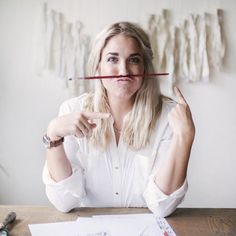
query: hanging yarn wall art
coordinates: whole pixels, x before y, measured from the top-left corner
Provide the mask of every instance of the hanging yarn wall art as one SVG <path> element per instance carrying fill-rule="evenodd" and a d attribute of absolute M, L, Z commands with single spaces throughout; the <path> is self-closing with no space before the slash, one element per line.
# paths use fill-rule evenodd
<path fill-rule="evenodd" d="M 153 14 L 148 17 L 148 32 L 150 36 L 152 46 L 154 53 L 154 62 L 157 72 L 162 71 L 168 71 L 170 75 L 169 78 L 172 84 L 180 80 L 184 80 L 190 82 L 205 81 L 209 81 L 211 72 L 220 70 L 223 64 L 223 60 L 225 55 L 225 40 L 223 32 L 223 11 L 218 9 L 216 14 L 205 13 L 204 15 L 194 14 L 190 14 L 188 18 L 183 21 L 180 26 L 176 26 L 170 23 L 170 12 L 167 10 L 162 10 L 160 15 Z"/>
<path fill-rule="evenodd" d="M 206 13 L 202 15 L 200 14 L 191 14 L 177 26 L 170 22 L 170 10 L 163 9 L 160 14 L 152 14 L 147 17 L 146 30 L 149 34 L 154 55 L 153 62 L 157 73 L 168 72 L 170 76 L 165 76 L 165 81 L 167 81 L 170 92 L 175 84 L 179 81 L 196 82 L 205 82 L 209 81 L 211 73 L 215 71 L 219 71 L 222 67 L 225 54 L 226 45 L 223 30 L 223 10 L 217 10 L 215 14 Z M 62 13 L 49 8 L 45 2 L 42 6 L 40 16 L 40 23 L 38 36 L 36 69 L 39 74 L 45 71 L 53 73 L 56 77 L 61 78 L 65 81 L 66 87 L 72 88 L 73 93 L 78 94 L 89 91 L 92 87 L 91 82 L 84 80 L 69 80 L 69 78 L 82 77 L 86 75 L 86 67 L 87 57 L 90 51 L 90 37 L 84 34 L 82 28 L 82 23 L 78 20 L 70 23 Z"/>
<path fill-rule="evenodd" d="M 38 31 L 37 35 L 38 41 L 36 48 L 37 53 L 36 58 L 36 70 L 38 74 L 43 74 L 44 72 L 53 74 L 55 76 L 64 80 L 66 87 L 71 89 L 73 93 L 78 94 L 88 91 L 90 86 L 89 81 L 83 81 L 75 80 L 69 81 L 68 78 L 79 76 L 81 77 L 85 76 L 87 56 L 89 53 L 89 47 L 90 37 L 82 33 L 82 23 L 79 21 L 69 22 L 62 13 L 49 8 L 47 3 L 43 3 L 41 8 Z"/>

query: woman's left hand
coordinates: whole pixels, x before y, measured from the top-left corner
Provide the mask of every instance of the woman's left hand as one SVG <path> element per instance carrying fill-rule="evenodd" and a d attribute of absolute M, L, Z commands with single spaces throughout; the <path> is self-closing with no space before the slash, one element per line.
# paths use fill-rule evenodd
<path fill-rule="evenodd" d="M 176 135 L 183 138 L 184 137 L 185 139 L 188 138 L 193 141 L 195 133 L 195 128 L 194 123 L 192 117 L 191 111 L 184 97 L 180 91 L 176 86 L 174 89 L 176 95 L 178 99 L 178 103 L 177 104 L 170 112 L 168 116 L 169 123 L 174 135 Z"/>

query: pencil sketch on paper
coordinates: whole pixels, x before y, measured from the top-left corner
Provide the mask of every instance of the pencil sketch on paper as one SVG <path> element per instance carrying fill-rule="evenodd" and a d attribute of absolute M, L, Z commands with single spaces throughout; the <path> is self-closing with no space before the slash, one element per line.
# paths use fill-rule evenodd
<path fill-rule="evenodd" d="M 110 233 L 106 232 L 99 232 L 95 233 L 89 233 L 85 235 L 78 234 L 77 236 L 112 236 Z"/>

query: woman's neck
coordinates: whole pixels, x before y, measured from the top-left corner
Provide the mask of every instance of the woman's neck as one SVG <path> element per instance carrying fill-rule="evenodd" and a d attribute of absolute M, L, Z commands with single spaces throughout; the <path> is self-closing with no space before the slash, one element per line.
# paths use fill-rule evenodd
<path fill-rule="evenodd" d="M 114 119 L 114 125 L 116 129 L 121 130 L 122 128 L 122 126 L 123 120 L 125 116 L 132 108 L 133 104 L 133 100 L 129 99 L 122 98 L 118 97 L 108 97 L 109 101 L 109 103 L 112 115 Z"/>

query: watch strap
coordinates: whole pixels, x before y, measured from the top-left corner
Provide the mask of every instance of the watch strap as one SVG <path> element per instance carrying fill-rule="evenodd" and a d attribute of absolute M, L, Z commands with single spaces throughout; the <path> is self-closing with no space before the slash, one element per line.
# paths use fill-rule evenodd
<path fill-rule="evenodd" d="M 51 140 L 48 136 L 46 133 L 43 138 L 44 144 L 46 140 L 46 147 L 50 149 L 50 148 L 59 146 L 60 145 L 64 142 L 64 137 L 61 138 L 57 140 Z"/>

